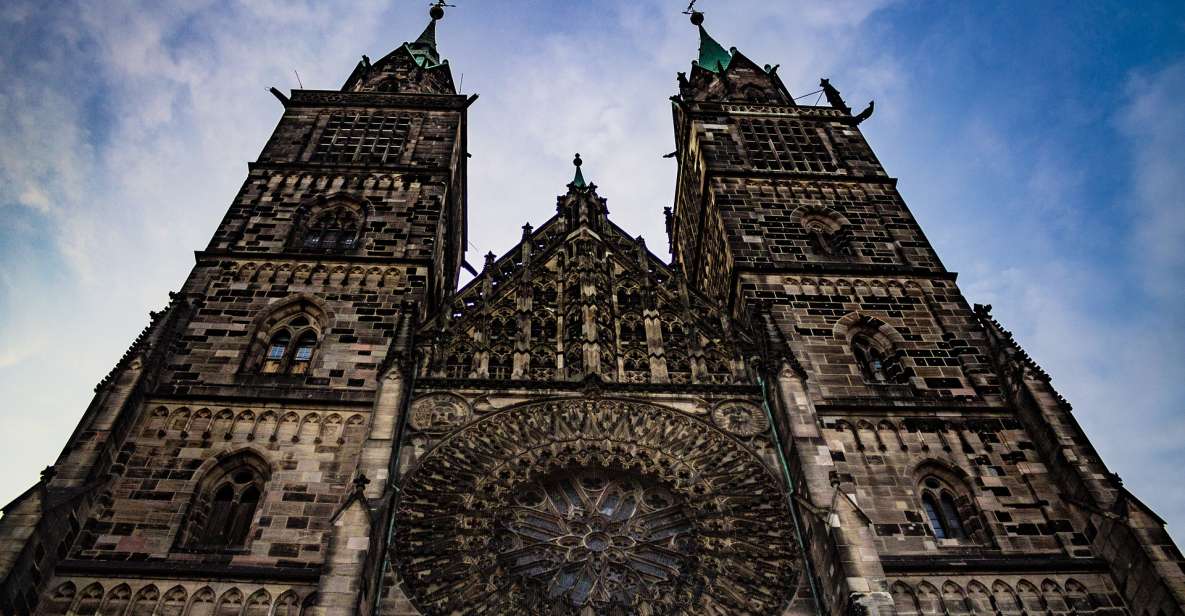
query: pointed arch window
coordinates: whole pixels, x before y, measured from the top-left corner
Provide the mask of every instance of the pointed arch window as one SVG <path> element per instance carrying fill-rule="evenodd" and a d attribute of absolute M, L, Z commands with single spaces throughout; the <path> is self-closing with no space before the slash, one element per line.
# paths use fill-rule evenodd
<path fill-rule="evenodd" d="M 921 500 L 928 522 L 936 539 L 967 539 L 968 537 L 953 491 L 950 487 L 938 478 L 931 476 L 923 480 Z"/>
<path fill-rule="evenodd" d="M 296 223 L 293 227 L 289 239 L 289 245 L 292 250 L 303 252 L 348 252 L 358 247 L 365 227 L 368 208 L 367 203 L 347 194 L 337 194 L 330 196 L 319 196 L 314 200 L 301 206 L 295 217 Z"/>
<path fill-rule="evenodd" d="M 285 358 L 287 357 L 289 346 L 291 342 L 291 331 L 284 329 L 274 334 L 268 346 L 267 357 L 264 369 L 264 373 L 273 373 L 278 372 Z"/>
<path fill-rule="evenodd" d="M 853 337 L 851 345 L 852 351 L 861 372 L 865 380 L 870 383 L 897 383 L 902 382 L 904 372 L 896 357 L 883 346 L 866 334 L 858 334 Z"/>
<path fill-rule="evenodd" d="M 313 354 L 317 344 L 317 336 L 315 332 L 310 330 L 306 330 L 297 341 L 295 349 L 293 353 L 293 358 L 290 372 L 293 374 L 306 374 L 308 370 Z"/>
<path fill-rule="evenodd" d="M 806 213 L 800 221 L 807 240 L 810 251 L 820 257 L 837 258 L 842 259 L 854 255 L 851 246 L 851 232 L 847 226 L 846 221 L 829 212 L 815 210 Z"/>
<path fill-rule="evenodd" d="M 807 225 L 807 233 L 813 249 L 820 255 L 831 256 L 835 253 L 835 248 L 833 245 L 833 239 L 831 231 L 818 222 Z"/>
<path fill-rule="evenodd" d="M 215 551 L 245 547 L 249 537 L 255 515 L 264 497 L 269 471 L 267 464 L 253 455 L 243 455 L 212 469 L 200 484 L 188 519 L 186 547 L 206 551 Z"/>
<path fill-rule="evenodd" d="M 323 210 L 316 214 L 310 221 L 305 231 L 303 239 L 303 247 L 307 249 L 328 251 L 347 250 L 354 248 L 357 242 L 360 223 L 357 214 L 352 208 L 342 206 Z"/>
<path fill-rule="evenodd" d="M 301 314 L 287 320 L 272 328 L 267 338 L 268 342 L 264 358 L 260 365 L 260 372 L 264 374 L 285 374 L 300 375 L 307 374 L 319 342 L 319 333 L 316 327 L 307 316 Z"/>

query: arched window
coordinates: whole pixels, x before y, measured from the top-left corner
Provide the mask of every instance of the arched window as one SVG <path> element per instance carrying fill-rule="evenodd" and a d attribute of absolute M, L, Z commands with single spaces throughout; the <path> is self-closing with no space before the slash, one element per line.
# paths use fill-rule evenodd
<path fill-rule="evenodd" d="M 252 522 L 263 497 L 270 472 L 266 463 L 253 454 L 244 454 L 227 461 L 211 470 L 201 483 L 189 516 L 187 531 L 187 547 L 203 550 L 219 550 L 244 547 L 250 534 Z"/>
<path fill-rule="evenodd" d="M 263 369 L 263 373 L 276 373 L 280 371 L 283 364 L 288 355 L 288 351 L 291 341 L 291 332 L 286 329 L 282 329 L 274 334 L 269 342 L 266 360 Z"/>
<path fill-rule="evenodd" d="M 852 350 L 865 380 L 872 383 L 886 383 L 899 382 L 902 374 L 902 370 L 894 357 L 869 337 L 863 334 L 857 334 L 852 341 Z"/>
<path fill-rule="evenodd" d="M 318 342 L 318 330 L 308 317 L 301 313 L 273 327 L 269 336 L 265 354 L 259 371 L 265 374 L 288 374 L 299 375 L 307 373 Z"/>
<path fill-rule="evenodd" d="M 831 231 L 825 227 L 821 223 L 813 222 L 807 226 L 807 234 L 812 247 L 818 254 L 828 256 L 833 255 L 835 251 L 832 241 L 833 239 Z"/>
<path fill-rule="evenodd" d="M 936 477 L 930 476 L 922 480 L 921 493 L 922 505 L 935 538 L 940 539 L 964 539 L 968 538 L 955 498 L 953 491 L 947 484 Z"/>
<path fill-rule="evenodd" d="M 355 208 L 345 205 L 328 208 L 312 213 L 304 229 L 300 247 L 307 250 L 331 252 L 342 250 L 350 250 L 356 247 L 361 224 L 359 213 Z"/>
<path fill-rule="evenodd" d="M 801 224 L 806 236 L 810 250 L 817 256 L 826 257 L 847 257 L 852 255 L 850 229 L 846 225 L 846 221 L 829 212 L 816 211 L 807 213 L 801 220 Z"/>
<path fill-rule="evenodd" d="M 293 356 L 290 372 L 293 374 L 304 374 L 308 372 L 308 367 L 311 361 L 317 342 L 317 336 L 315 332 L 311 330 L 307 330 L 301 334 L 297 342 Z"/>

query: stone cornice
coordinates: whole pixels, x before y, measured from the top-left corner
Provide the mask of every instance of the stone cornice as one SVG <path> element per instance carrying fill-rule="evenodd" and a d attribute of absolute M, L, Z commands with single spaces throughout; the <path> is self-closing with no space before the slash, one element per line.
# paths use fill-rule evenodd
<path fill-rule="evenodd" d="M 1084 572 L 1105 573 L 1109 571 L 1106 562 L 1097 558 L 1071 558 L 1058 554 L 1034 555 L 1012 555 L 982 556 L 987 550 L 976 550 L 977 556 L 967 554 L 902 556 L 881 556 L 881 562 L 886 573 L 892 575 L 919 575 L 942 574 L 968 575 L 986 573 L 1080 573 Z"/>
<path fill-rule="evenodd" d="M 306 568 L 275 566 L 249 566 L 220 564 L 197 561 L 193 562 L 170 560 L 140 561 L 136 562 L 100 560 L 65 560 L 57 566 L 55 573 L 59 575 L 80 575 L 96 577 L 137 577 L 147 579 L 189 579 L 264 582 L 270 581 L 289 583 L 316 583 L 321 577 L 321 567 L 313 564 Z"/>
<path fill-rule="evenodd" d="M 759 265 L 745 265 L 734 268 L 734 278 L 748 274 L 788 274 L 822 276 L 852 276 L 886 278 L 903 278 L 901 277 L 957 281 L 958 272 L 940 271 L 896 264 L 845 263 L 839 262 L 815 263 L 809 262 L 793 262 L 795 263 Z"/>
<path fill-rule="evenodd" d="M 205 384 L 185 385 L 176 385 L 176 390 L 172 391 L 162 388 L 152 393 L 149 399 L 156 401 L 173 401 L 190 404 L 196 401 L 208 401 L 225 403 L 258 404 L 262 401 L 290 404 L 319 404 L 366 407 L 372 405 L 375 393 L 373 389 L 356 388 L 342 389 L 284 386 L 265 386 L 254 384 L 227 384 L 211 385 Z"/>
<path fill-rule="evenodd" d="M 470 389 L 487 390 L 491 392 L 499 392 L 519 390 L 528 391 L 543 390 L 580 392 L 589 390 L 587 381 L 542 381 L 520 380 L 472 379 L 418 378 L 416 382 L 417 389 L 440 389 L 449 390 Z M 759 385 L 733 385 L 700 383 L 684 384 L 662 383 L 617 383 L 598 381 L 596 388 L 596 395 L 611 397 L 618 393 L 666 393 L 689 394 L 722 394 L 744 396 L 758 396 L 762 393 Z"/>
<path fill-rule="evenodd" d="M 454 170 L 450 167 L 437 165 L 433 166 L 393 165 L 378 166 L 371 164 L 360 164 L 356 165 L 336 163 L 332 164 L 317 163 L 308 161 L 287 162 L 271 161 L 257 161 L 247 163 L 250 171 L 270 169 L 312 174 L 340 174 L 347 173 L 378 176 L 389 175 L 412 175 L 419 176 L 442 175 L 446 178 L 438 183 L 448 185 Z"/>
<path fill-rule="evenodd" d="M 292 90 L 287 107 L 298 107 L 307 106 L 324 107 L 328 106 L 345 107 L 359 106 L 393 108 L 450 110 L 463 111 L 469 106 L 471 97 L 463 95 L 441 95 L 373 92 L 345 92 L 333 90 Z"/>
<path fill-rule="evenodd" d="M 929 417 L 944 418 L 948 414 L 958 414 L 958 418 L 981 417 L 1015 417 L 1015 411 L 1009 407 L 989 404 L 981 402 L 963 402 L 955 400 L 939 400 L 929 401 L 919 400 L 899 401 L 868 398 L 866 399 L 848 399 L 833 402 L 825 401 L 816 403 L 815 407 L 819 416 L 838 417 L 854 415 L 924 415 Z"/>
<path fill-rule="evenodd" d="M 382 265 L 399 265 L 428 266 L 430 270 L 434 262 L 433 258 L 411 258 L 323 253 L 283 252 L 250 252 L 226 250 L 195 251 L 195 260 L 200 264 L 214 264 L 218 261 L 227 260 L 250 262 L 267 261 L 282 261 L 320 263 L 352 263 Z"/>
<path fill-rule="evenodd" d="M 708 181 L 721 178 L 770 179 L 789 180 L 797 180 L 813 182 L 827 182 L 861 184 L 886 184 L 896 187 L 898 182 L 897 178 L 886 175 L 849 175 L 837 173 L 812 173 L 793 171 L 744 169 L 740 168 L 709 168 L 705 170 L 705 175 Z"/>

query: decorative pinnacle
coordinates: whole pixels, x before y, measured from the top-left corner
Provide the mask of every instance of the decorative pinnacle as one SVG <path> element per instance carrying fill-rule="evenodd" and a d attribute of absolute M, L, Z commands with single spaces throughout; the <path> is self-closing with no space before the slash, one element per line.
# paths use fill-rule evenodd
<path fill-rule="evenodd" d="M 579 153 L 576 153 L 573 163 L 576 167 L 576 172 L 572 184 L 574 187 L 584 189 L 587 185 L 587 184 L 583 176 L 581 168 L 583 163 L 583 161 Z"/>
<path fill-rule="evenodd" d="M 700 26 L 704 21 L 704 14 L 694 8 L 697 0 L 691 0 L 687 8 L 684 12 L 684 14 L 690 15 L 690 20 L 693 25 Z"/>

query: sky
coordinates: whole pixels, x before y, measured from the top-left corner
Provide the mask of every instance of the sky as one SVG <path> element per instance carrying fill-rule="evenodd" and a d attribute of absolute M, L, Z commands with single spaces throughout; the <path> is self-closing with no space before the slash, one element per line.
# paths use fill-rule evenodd
<path fill-rule="evenodd" d="M 711 34 L 759 63 L 781 64 L 780 75 L 797 97 L 817 90 L 819 77 L 829 77 L 856 109 L 875 99 L 877 112 L 861 128 L 942 258 L 971 303 L 985 303 L 1050 375 L 1108 465 L 1134 493 L 1166 519 L 1179 544 L 1185 541 L 1185 156 L 1185 3 L 1169 1 L 699 0 Z M 427 1 L 235 0 L 65 1 L 7 0 L 0 14 L 0 452 L 0 503 L 16 498 L 57 457 L 101 379 L 190 271 L 194 251 L 206 244 L 283 111 L 268 87 L 338 89 L 364 52 L 374 59 L 418 35 L 426 23 Z M 585 176 L 597 183 L 615 221 L 660 253 L 667 246 L 661 212 L 673 199 L 675 162 L 660 157 L 674 149 L 668 97 L 676 91 L 675 73 L 689 70 L 699 41 L 678 0 L 456 0 L 439 28 L 439 44 L 464 92 L 482 95 L 470 111 L 470 261 L 511 248 L 525 224 L 546 221 L 570 177 L 573 152 L 583 154 Z"/>

